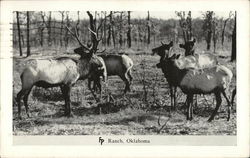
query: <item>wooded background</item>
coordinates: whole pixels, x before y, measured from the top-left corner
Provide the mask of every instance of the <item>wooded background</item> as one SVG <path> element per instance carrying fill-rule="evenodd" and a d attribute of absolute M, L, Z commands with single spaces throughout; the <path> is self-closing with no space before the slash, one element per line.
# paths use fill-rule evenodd
<path fill-rule="evenodd" d="M 103 48 L 120 49 L 131 48 L 136 50 L 145 49 L 150 49 L 155 46 L 158 46 L 160 41 L 164 41 L 168 42 L 172 40 L 177 44 L 191 39 L 196 38 L 197 42 L 206 42 L 206 49 L 215 52 L 218 44 L 223 46 L 225 42 L 232 42 L 232 60 L 235 60 L 236 56 L 236 12 L 229 12 L 227 17 L 218 17 L 214 11 L 207 11 L 201 12 L 201 18 L 192 18 L 192 11 L 175 11 L 176 17 L 175 19 L 161 19 L 150 17 L 150 10 L 145 14 L 145 18 L 141 18 L 133 17 L 133 11 L 111 11 L 89 12 L 89 14 L 83 11 L 76 11 L 77 18 L 71 19 L 69 11 L 64 11 L 54 12 L 50 11 L 46 12 L 31 12 L 33 11 L 21 12 L 17 11 L 13 13 L 14 18 L 13 27 L 13 47 L 18 49 L 22 57 L 24 49 L 27 56 L 31 54 L 30 49 L 33 47 L 37 48 L 42 47 L 50 48 L 55 47 L 65 48 L 72 47 L 77 47 L 77 43 L 65 27 L 76 28 L 77 31 L 81 38 L 82 42 L 87 43 L 91 43 L 91 35 L 88 29 L 93 22 L 94 30 L 100 28 L 99 35 L 102 35 L 102 41 L 99 46 Z M 93 21 L 89 19 L 80 17 L 84 13 L 93 16 Z M 52 14 L 57 14 L 56 18 Z"/>

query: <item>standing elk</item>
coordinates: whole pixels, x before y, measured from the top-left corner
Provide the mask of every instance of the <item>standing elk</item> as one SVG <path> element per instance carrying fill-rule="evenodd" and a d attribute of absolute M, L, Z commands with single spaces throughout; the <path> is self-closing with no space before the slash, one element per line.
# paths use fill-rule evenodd
<path fill-rule="evenodd" d="M 158 65 L 158 67 L 161 67 L 165 75 L 168 82 L 172 85 L 180 87 L 183 93 L 187 94 L 187 103 L 188 107 L 187 114 L 187 120 L 192 120 L 193 116 L 193 94 L 207 94 L 214 93 L 216 100 L 216 107 L 212 114 L 208 120 L 209 122 L 213 120 L 220 106 L 222 101 L 221 92 L 225 98 L 228 104 L 228 115 L 227 119 L 229 122 L 230 116 L 230 109 L 231 107 L 229 99 L 226 95 L 225 91 L 229 86 L 233 75 L 230 69 L 222 65 L 218 65 L 213 67 L 201 69 L 185 68 L 181 69 L 178 61 L 179 55 L 174 54 L 174 55 L 161 61 Z"/>
<path fill-rule="evenodd" d="M 75 84 L 77 80 L 84 80 L 91 76 L 96 75 L 93 73 L 99 72 L 103 72 L 103 64 L 94 53 L 96 52 L 98 43 L 93 47 L 89 48 L 80 42 L 76 31 L 74 35 L 67 26 L 67 28 L 77 40 L 83 49 L 78 52 L 80 58 L 76 60 L 68 57 L 64 57 L 53 59 L 35 60 L 33 65 L 28 65 L 24 70 L 21 75 L 22 88 L 17 95 L 18 111 L 18 116 L 21 120 L 21 100 L 22 96 L 25 107 L 27 116 L 29 117 L 28 110 L 28 97 L 33 86 L 41 87 L 45 88 L 52 87 L 60 87 L 65 101 L 65 115 L 69 117 L 72 116 L 70 105 L 71 103 L 70 97 L 71 87 Z"/>
<path fill-rule="evenodd" d="M 125 93 L 128 91 L 130 91 L 130 86 L 133 79 L 131 72 L 133 66 L 133 62 L 131 58 L 130 58 L 126 55 L 120 55 L 110 54 L 104 55 L 106 54 L 100 54 L 102 55 L 98 55 L 98 57 L 102 58 L 105 64 L 107 76 L 118 76 L 125 82 L 125 86 L 124 93 Z M 100 79 L 98 78 L 91 78 L 90 77 L 89 82 L 94 81 L 94 86 L 95 84 L 101 91 Z M 75 54 L 76 52 L 77 54 L 81 47 L 80 47 L 76 49 L 75 50 Z M 91 87 L 88 88 L 92 89 Z M 89 85 L 91 85 L 90 82 Z M 95 90 L 95 86 L 94 87 Z"/>

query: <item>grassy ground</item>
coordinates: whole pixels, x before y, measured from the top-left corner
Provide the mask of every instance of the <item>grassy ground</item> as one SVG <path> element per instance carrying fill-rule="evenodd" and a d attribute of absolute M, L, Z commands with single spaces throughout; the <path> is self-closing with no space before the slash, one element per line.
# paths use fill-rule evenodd
<path fill-rule="evenodd" d="M 107 85 L 103 84 L 104 94 L 102 102 L 97 104 L 94 100 L 86 85 L 86 81 L 78 81 L 73 88 L 71 96 L 72 100 L 72 110 L 74 114 L 74 118 L 68 118 L 63 116 L 64 110 L 64 102 L 59 88 L 51 88 L 47 89 L 37 88 L 33 88 L 29 98 L 30 118 L 26 118 L 24 106 L 22 106 L 22 120 L 17 120 L 17 107 L 14 100 L 13 111 L 13 131 L 14 135 L 97 135 L 101 134 L 106 135 L 125 135 L 123 134 L 138 135 L 158 134 L 167 135 L 236 135 L 236 111 L 233 110 L 230 121 L 226 121 L 227 114 L 226 109 L 227 105 L 225 99 L 223 99 L 222 105 L 213 122 L 208 123 L 207 120 L 215 107 L 213 95 L 207 95 L 206 98 L 199 96 L 198 105 L 194 110 L 194 120 L 190 121 L 186 121 L 184 104 L 185 100 L 185 96 L 179 89 L 178 94 L 178 106 L 176 111 L 170 111 L 170 101 L 168 85 L 161 71 L 154 66 L 159 61 L 159 57 L 150 55 L 150 50 L 140 50 L 121 50 L 118 52 L 127 52 L 134 62 L 133 74 L 134 79 L 131 87 L 132 91 L 125 95 L 122 94 L 124 87 L 122 80 L 117 77 L 110 77 L 108 81 Z M 15 97 L 21 87 L 20 74 L 29 61 L 28 58 L 20 58 L 15 50 L 14 52 L 15 56 L 13 62 L 14 68 L 13 93 Z M 67 50 L 62 51 L 56 50 L 50 50 L 34 51 L 32 58 L 49 58 L 52 56 L 64 55 Z M 235 63 L 229 63 L 230 50 L 220 48 L 218 52 L 220 62 L 228 66 L 235 74 Z M 231 93 L 236 82 L 234 77 L 227 95 L 231 97 Z M 183 52 L 183 50 L 174 47 L 174 52 Z M 111 95 L 115 100 L 107 102 Z M 199 46 L 197 51 L 204 50 L 202 46 Z M 165 122 L 167 126 L 162 126 Z"/>

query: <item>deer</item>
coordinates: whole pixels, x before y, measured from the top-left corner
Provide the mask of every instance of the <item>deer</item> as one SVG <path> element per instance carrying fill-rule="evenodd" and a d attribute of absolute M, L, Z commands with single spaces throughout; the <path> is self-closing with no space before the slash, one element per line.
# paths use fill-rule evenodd
<path fill-rule="evenodd" d="M 103 68 L 103 64 L 95 54 L 97 50 L 98 43 L 96 43 L 90 48 L 86 46 L 81 42 L 77 33 L 76 28 L 74 34 L 66 25 L 66 27 L 70 32 L 76 39 L 81 46 L 82 50 L 77 52 L 81 57 L 78 59 L 73 59 L 69 57 L 62 57 L 54 59 L 39 59 L 35 60 L 24 69 L 20 76 L 22 85 L 22 89 L 18 92 L 17 96 L 18 110 L 18 118 L 21 119 L 21 101 L 22 97 L 26 111 L 27 116 L 30 117 L 28 111 L 28 97 L 31 91 L 34 86 L 39 87 L 47 88 L 52 87 L 60 87 L 65 101 L 65 111 L 64 115 L 68 117 L 74 116 L 70 108 L 71 104 L 70 94 L 72 87 L 79 80 L 84 80 L 99 73 L 104 71 Z"/>
<path fill-rule="evenodd" d="M 221 94 L 225 97 L 228 105 L 228 111 L 227 122 L 230 118 L 230 114 L 231 104 L 225 92 L 228 88 L 232 79 L 233 75 L 232 71 L 225 66 L 221 65 L 216 65 L 212 67 L 200 69 L 188 68 L 181 68 L 178 61 L 180 56 L 175 54 L 170 57 L 166 58 L 159 63 L 157 67 L 161 67 L 167 80 L 169 84 L 174 86 L 178 86 L 187 97 L 187 115 L 186 113 L 187 120 L 193 120 L 193 95 L 198 94 L 209 94 L 213 93 L 215 95 L 216 103 L 216 107 L 208 120 L 210 122 L 213 120 L 220 106 L 222 101 Z"/>

